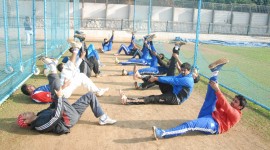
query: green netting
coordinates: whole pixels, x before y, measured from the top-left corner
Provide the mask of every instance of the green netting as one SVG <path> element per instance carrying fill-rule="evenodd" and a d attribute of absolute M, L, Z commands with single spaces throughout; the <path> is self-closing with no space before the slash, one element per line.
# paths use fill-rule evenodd
<path fill-rule="evenodd" d="M 75 1 L 73 6 L 68 0 L 46 0 L 42 1 L 30 0 L 2 0 L 0 3 L 1 12 L 0 10 L 0 55 L 2 58 L 0 61 L 0 86 L 1 90 L 0 95 L 0 105 L 7 98 L 26 80 L 35 72 L 37 67 L 36 64 L 37 58 L 41 55 L 55 58 L 59 58 L 66 50 L 68 46 L 67 40 L 69 36 L 70 27 L 69 23 L 72 6 L 76 17 L 74 18 L 75 22 L 79 22 L 80 18 L 79 11 L 79 1 Z M 29 19 L 30 29 L 26 31 L 24 24 L 27 18 Z M 80 30 L 80 25 L 76 24 L 76 29 Z M 30 41 L 27 42 L 27 35 L 29 36 Z M 40 66 L 40 70 L 42 70 L 44 66 Z"/>
<path fill-rule="evenodd" d="M 219 75 L 219 81 L 220 85 L 238 94 L 244 95 L 248 99 L 253 102 L 269 110 L 270 110 L 270 81 L 267 79 L 270 68 L 269 64 L 270 64 L 269 58 L 270 54 L 269 48 L 258 48 L 238 47 L 206 45 L 196 45 L 195 43 L 193 49 L 186 50 L 184 45 L 180 53 L 180 57 L 183 62 L 188 62 L 199 68 L 201 75 L 207 78 L 211 77 L 211 73 L 208 68 L 209 64 L 219 58 L 225 57 L 229 59 L 230 63 L 226 65 Z M 194 23 L 186 24 L 180 24 L 174 23 L 172 26 L 174 31 L 187 31 L 186 27 L 187 28 L 191 28 L 187 30 L 196 30 L 198 33 L 198 39 L 199 41 L 200 32 L 205 32 L 210 29 L 202 23 L 200 25 L 201 28 Z M 167 57 L 171 58 L 172 49 L 175 45 L 172 43 L 168 43 L 155 41 L 155 46 L 159 53 L 164 53 Z M 152 26 L 148 26 L 147 25 L 148 29 L 143 29 L 149 31 L 149 27 L 151 27 L 152 31 L 155 31 L 155 26 L 157 26 L 160 32 L 161 27 L 166 27 L 166 25 L 163 25 L 159 22 L 153 22 Z M 197 16 L 197 22 L 205 22 L 201 16 Z M 224 37 L 223 41 L 233 41 L 238 39 L 229 39 Z M 243 32 L 247 31 L 247 29 L 239 28 L 235 29 Z M 152 3 L 156 5 L 160 5 L 157 0 L 153 0 Z M 140 4 L 147 8 L 147 3 L 148 2 L 144 1 L 146 3 Z M 227 29 L 223 26 L 220 30 L 221 32 Z M 141 45 L 142 45 L 142 41 L 136 41 Z M 151 8 L 151 3 L 148 3 L 148 7 Z M 168 32 L 167 28 L 163 28 L 164 31 Z M 138 13 L 135 15 L 143 15 Z"/>
<path fill-rule="evenodd" d="M 145 33 L 147 34 L 151 33 L 151 22 L 152 0 L 136 0 L 135 2 L 134 0 L 133 11 L 133 30 L 141 33 Z"/>

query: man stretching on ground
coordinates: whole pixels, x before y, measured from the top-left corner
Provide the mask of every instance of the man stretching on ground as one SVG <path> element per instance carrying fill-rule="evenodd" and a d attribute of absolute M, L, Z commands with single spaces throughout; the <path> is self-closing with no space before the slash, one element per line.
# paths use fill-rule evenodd
<path fill-rule="evenodd" d="M 137 50 L 137 48 L 135 42 L 135 36 L 133 31 L 132 34 L 130 45 L 128 47 L 123 44 L 122 43 L 118 51 L 116 52 L 118 53 L 113 54 L 116 56 L 120 54 L 122 50 L 125 52 L 125 55 L 134 55 Z"/>
<path fill-rule="evenodd" d="M 99 103 L 97 98 L 94 94 L 90 92 L 86 94 L 81 97 L 73 104 L 69 104 L 67 99 L 63 97 L 62 89 L 61 88 L 59 76 L 57 75 L 56 64 L 52 63 L 47 65 L 51 68 L 51 74 L 48 75 L 49 84 L 51 91 L 51 97 L 53 101 L 49 108 L 43 110 L 36 114 L 33 112 L 25 112 L 20 114 L 17 119 L 17 123 L 20 127 L 25 128 L 29 127 L 34 130 L 44 133 L 45 132 L 51 132 L 59 134 L 66 134 L 70 132 L 70 128 L 76 124 L 87 107 L 91 106 L 90 107 L 96 118 L 99 118 L 99 124 L 102 125 L 109 124 L 113 124 L 117 122 L 104 113 Z"/>
<path fill-rule="evenodd" d="M 114 36 L 114 30 L 112 30 L 112 34 L 110 39 L 109 40 L 108 42 L 107 38 L 104 38 L 104 41 L 102 43 L 102 50 L 100 47 L 100 50 L 99 48 L 100 52 L 104 53 L 108 51 L 111 51 L 112 49 L 113 42 Z"/>
<path fill-rule="evenodd" d="M 194 80 L 192 76 L 191 69 L 191 65 L 188 63 L 183 63 L 181 66 L 181 72 L 182 73 L 177 76 L 166 76 L 156 77 L 152 76 L 149 80 L 149 82 L 156 82 L 155 84 L 159 85 L 160 89 L 162 93 L 161 95 L 153 95 L 145 97 L 133 98 L 131 98 L 127 97 L 120 89 L 121 101 L 122 99 L 122 104 L 151 104 L 149 103 L 156 104 L 162 104 L 179 105 L 186 101 L 190 95 L 193 89 L 194 84 Z"/>
<path fill-rule="evenodd" d="M 217 82 L 218 73 L 221 69 L 223 65 L 230 61 L 226 59 L 220 59 L 209 65 L 209 67 L 212 73 L 212 77 L 210 79 L 204 103 L 200 111 L 197 119 L 185 122 L 173 128 L 165 130 L 153 126 L 153 132 L 156 140 L 165 138 L 169 138 L 182 135 L 190 131 L 200 131 L 206 134 L 219 134 L 223 133 L 227 131 L 237 123 L 240 121 L 242 113 L 241 110 L 246 106 L 247 102 L 244 97 L 240 95 L 236 95 L 231 104 L 227 101 L 224 95 L 222 94 Z"/>

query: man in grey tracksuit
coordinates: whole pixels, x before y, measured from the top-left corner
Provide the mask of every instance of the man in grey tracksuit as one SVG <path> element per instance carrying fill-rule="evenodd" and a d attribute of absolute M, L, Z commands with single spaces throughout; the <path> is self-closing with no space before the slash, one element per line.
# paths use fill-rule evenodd
<path fill-rule="evenodd" d="M 50 66 L 52 73 L 48 75 L 48 78 L 51 91 L 53 102 L 48 108 L 43 110 L 36 114 L 33 112 L 26 112 L 19 115 L 17 122 L 20 127 L 25 127 L 30 126 L 34 130 L 41 132 L 53 132 L 59 134 L 64 134 L 70 132 L 70 128 L 74 126 L 78 121 L 81 116 L 89 105 L 96 118 L 99 118 L 99 124 L 102 125 L 109 124 L 113 124 L 117 121 L 112 119 L 104 113 L 99 103 L 97 97 L 93 93 L 89 92 L 81 97 L 73 104 L 69 104 L 68 99 L 61 97 L 63 96 L 59 77 L 56 73 L 56 65 L 53 61 L 48 58 L 46 58 L 47 65 Z"/>

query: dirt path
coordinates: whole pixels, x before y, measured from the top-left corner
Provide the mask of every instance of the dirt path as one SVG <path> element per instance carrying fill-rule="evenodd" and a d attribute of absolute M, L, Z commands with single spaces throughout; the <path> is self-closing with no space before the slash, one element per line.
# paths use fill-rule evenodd
<path fill-rule="evenodd" d="M 198 133 L 194 133 L 179 137 L 164 140 L 154 141 L 151 128 L 153 125 L 164 128 L 173 127 L 185 121 L 196 118 L 203 101 L 205 94 L 195 89 L 192 94 L 189 100 L 180 106 L 162 105 L 133 105 L 127 106 L 121 105 L 118 90 L 123 89 L 128 96 L 137 96 L 155 94 L 161 94 L 156 88 L 144 91 L 140 91 L 134 90 L 133 83 L 134 82 L 131 76 L 121 76 L 121 70 L 124 68 L 131 71 L 132 66 L 122 66 L 114 64 L 114 58 L 113 54 L 120 45 L 115 42 L 113 51 L 105 54 L 101 54 L 101 60 L 106 66 L 101 69 L 105 76 L 100 78 L 90 77 L 99 87 L 108 87 L 111 89 L 102 97 L 98 97 L 104 111 L 111 117 L 118 120 L 117 124 L 110 126 L 98 126 L 98 119 L 95 118 L 90 109 L 87 109 L 77 124 L 71 130 L 70 134 L 60 136 L 52 134 L 41 134 L 31 131 L 18 128 L 15 124 L 15 119 L 18 113 L 22 111 L 37 111 L 48 106 L 34 104 L 27 102 L 19 102 L 19 100 L 11 100 L 5 104 L 1 110 L 2 116 L 0 124 L 0 141 L 1 149 L 5 150 L 16 149 L 44 149 L 48 150 L 53 149 L 61 149 L 65 150 L 74 149 L 91 149 L 95 150 L 104 149 L 115 149 L 119 150 L 134 149 L 146 149 L 150 150 L 155 149 L 227 149 L 269 149 L 270 145 L 268 141 L 256 134 L 252 133 L 241 121 L 227 133 L 219 135 L 205 135 Z M 78 97 L 87 91 L 78 89 L 69 100 L 72 104 Z M 120 55 L 119 60 L 125 60 L 130 57 Z M 11 111 L 13 115 L 7 116 L 7 111 Z M 23 96 L 17 92 L 17 97 Z"/>

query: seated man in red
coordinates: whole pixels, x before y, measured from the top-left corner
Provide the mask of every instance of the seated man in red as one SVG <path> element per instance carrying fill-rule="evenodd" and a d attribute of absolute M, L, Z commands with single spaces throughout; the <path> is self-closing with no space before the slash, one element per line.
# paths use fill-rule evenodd
<path fill-rule="evenodd" d="M 246 106 L 247 102 L 244 97 L 240 95 L 236 95 L 231 103 L 228 102 L 225 97 L 221 92 L 218 85 L 217 81 L 217 77 L 219 70 L 221 70 L 222 66 L 229 61 L 226 59 L 220 59 L 215 62 L 209 65 L 213 75 L 212 76 L 208 85 L 208 89 L 206 95 L 204 103 L 200 111 L 197 119 L 185 122 L 173 128 L 168 129 L 164 130 L 153 126 L 153 130 L 156 140 L 164 138 L 169 138 L 183 135 L 184 134 L 189 131 L 200 131 L 206 134 L 221 134 L 227 131 L 236 124 L 240 121 L 242 114 L 241 110 Z"/>

